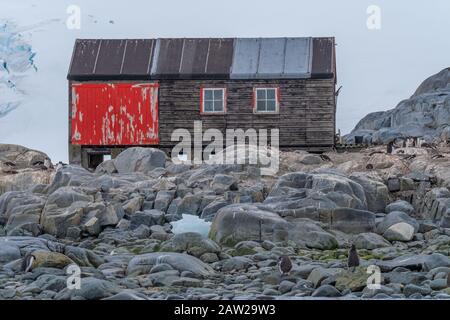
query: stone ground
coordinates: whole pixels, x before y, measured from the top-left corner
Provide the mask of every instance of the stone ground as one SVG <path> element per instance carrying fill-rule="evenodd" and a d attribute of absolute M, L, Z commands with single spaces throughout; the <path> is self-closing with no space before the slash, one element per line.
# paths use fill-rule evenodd
<path fill-rule="evenodd" d="M 354 299 L 450 299 L 448 277 L 450 270 L 450 151 L 447 147 L 398 149 L 389 156 L 382 145 L 357 152 L 338 153 L 330 152 L 320 156 L 298 151 L 281 153 L 279 172 L 273 176 L 262 176 L 258 165 L 201 165 L 173 164 L 160 150 L 137 148 L 127 149 L 116 159 L 104 162 L 93 173 L 76 166 L 60 164 L 53 167 L 45 154 L 19 146 L 0 145 L 0 299 L 313 299 L 327 298 Z M 173 233 L 171 222 L 180 220 L 183 214 L 196 215 L 212 223 L 208 238 L 196 232 Z M 352 243 L 356 246 L 362 264 L 353 270 L 347 267 L 348 252 Z M 280 275 L 277 262 L 281 255 L 290 256 L 294 267 L 288 275 Z M 368 268 L 380 269 L 380 289 L 367 288 Z M 73 278 L 74 264 L 81 269 L 81 289 L 69 289 L 67 283 Z M 31 269 L 26 273 L 21 263 L 29 253 L 33 256 Z"/>

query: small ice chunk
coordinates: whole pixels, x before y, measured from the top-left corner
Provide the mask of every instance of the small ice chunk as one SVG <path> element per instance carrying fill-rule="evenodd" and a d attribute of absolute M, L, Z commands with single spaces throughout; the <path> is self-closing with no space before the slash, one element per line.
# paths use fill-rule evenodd
<path fill-rule="evenodd" d="M 197 216 L 188 214 L 183 214 L 182 219 L 177 221 L 171 222 L 171 224 L 173 227 L 172 232 L 175 234 L 189 232 L 195 232 L 207 237 L 211 226 L 211 222 L 207 222 Z"/>

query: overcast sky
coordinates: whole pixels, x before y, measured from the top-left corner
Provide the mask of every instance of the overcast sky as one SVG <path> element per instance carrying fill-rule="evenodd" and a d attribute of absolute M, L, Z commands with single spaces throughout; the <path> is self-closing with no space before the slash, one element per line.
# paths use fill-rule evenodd
<path fill-rule="evenodd" d="M 450 65 L 450 0 L 420 0 L 316 0 L 312 1 L 294 0 L 229 0 L 225 1 L 199 0 L 167 0 L 163 1 L 141 0 L 113 1 L 101 0 L 0 0 L 0 19 L 12 20 L 22 27 L 44 22 L 27 32 L 36 55 L 35 61 L 38 71 L 31 72 L 21 88 L 26 90 L 27 100 L 20 107 L 0 119 L 0 143 L 15 143 L 45 151 L 56 161 L 60 160 L 67 161 L 67 83 L 66 76 L 75 38 L 146 38 L 169 37 L 274 37 L 297 36 L 336 36 L 338 85 L 343 87 L 338 103 L 337 127 L 347 134 L 362 116 L 370 112 L 392 108 L 401 100 L 409 97 L 424 79 Z M 66 27 L 67 7 L 74 4 L 81 8 L 81 30 L 71 30 Z M 369 30 L 366 23 L 368 18 L 367 9 L 370 5 L 377 5 L 381 10 L 381 30 Z"/>

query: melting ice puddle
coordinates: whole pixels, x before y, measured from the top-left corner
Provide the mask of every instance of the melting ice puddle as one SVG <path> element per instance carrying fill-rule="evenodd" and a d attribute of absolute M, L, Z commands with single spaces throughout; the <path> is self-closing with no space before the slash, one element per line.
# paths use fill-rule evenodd
<path fill-rule="evenodd" d="M 207 222 L 197 216 L 188 214 L 182 214 L 182 219 L 177 221 L 171 222 L 171 224 L 173 227 L 172 232 L 175 234 L 189 232 L 194 232 L 199 233 L 204 236 L 207 237 L 211 226 L 211 222 Z"/>

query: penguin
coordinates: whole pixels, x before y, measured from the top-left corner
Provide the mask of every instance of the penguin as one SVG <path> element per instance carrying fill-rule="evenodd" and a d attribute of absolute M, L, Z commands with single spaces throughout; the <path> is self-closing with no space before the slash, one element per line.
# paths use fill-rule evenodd
<path fill-rule="evenodd" d="M 60 160 L 56 166 L 56 171 L 57 171 L 62 168 L 64 168 L 68 165 L 66 164 L 61 161 Z"/>
<path fill-rule="evenodd" d="M 393 143 L 394 145 L 393 141 L 390 141 L 387 145 L 387 154 L 392 154 L 393 150 Z"/>
<path fill-rule="evenodd" d="M 23 259 L 22 264 L 22 270 L 26 273 L 30 271 L 32 271 L 33 264 L 36 259 L 36 258 L 31 252 L 27 253 Z"/>
<path fill-rule="evenodd" d="M 447 287 L 450 288 L 450 271 L 447 276 Z"/>
<path fill-rule="evenodd" d="M 352 268 L 352 271 L 354 271 L 356 267 L 360 265 L 359 257 L 357 251 L 357 250 L 354 244 L 352 244 L 348 254 L 348 268 Z"/>
<path fill-rule="evenodd" d="M 292 264 L 291 259 L 287 256 L 280 256 L 278 260 L 278 264 L 281 275 L 289 275 L 290 272 L 292 268 Z"/>

